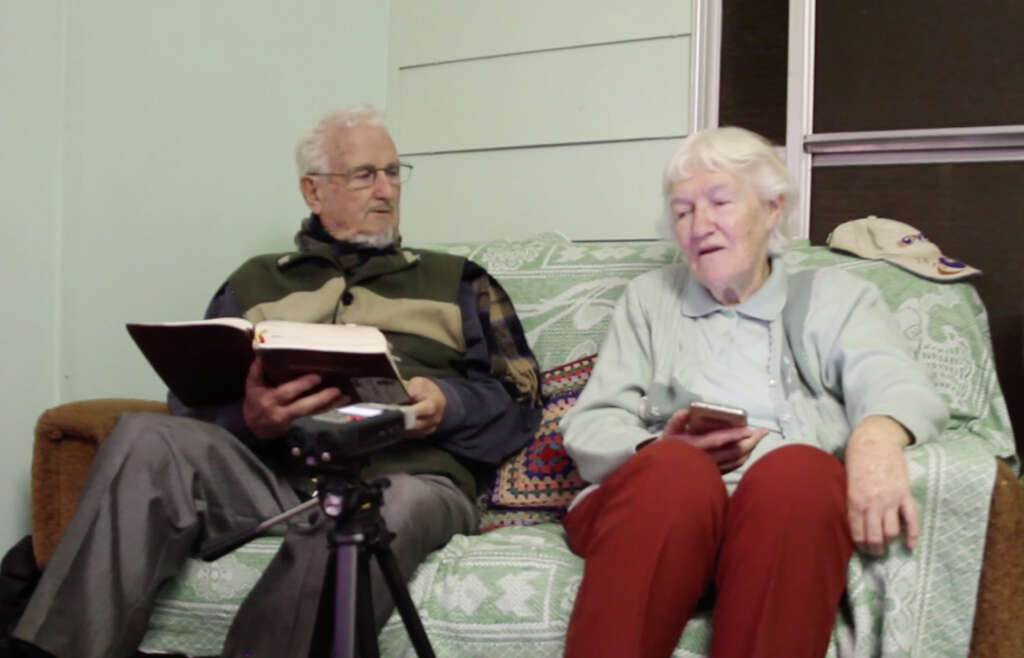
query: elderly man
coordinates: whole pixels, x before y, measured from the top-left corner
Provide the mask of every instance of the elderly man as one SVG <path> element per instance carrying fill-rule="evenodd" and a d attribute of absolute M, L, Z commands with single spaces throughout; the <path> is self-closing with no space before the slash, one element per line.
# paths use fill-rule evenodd
<path fill-rule="evenodd" d="M 479 484 L 502 458 L 520 448 L 536 428 L 539 417 L 538 372 L 515 314 L 502 288 L 478 265 L 459 257 L 399 247 L 399 195 L 412 167 L 401 162 L 379 111 L 364 104 L 328 114 L 300 139 L 296 149 L 301 192 L 311 212 L 296 236 L 297 251 L 253 257 L 230 275 L 209 304 L 206 317 L 235 316 L 327 323 L 352 322 L 378 326 L 388 338 L 414 404 L 415 425 L 398 446 L 373 455 L 362 476 L 388 475 L 381 514 L 396 536 L 391 548 L 406 579 L 422 559 L 457 533 L 474 533 L 478 520 L 473 501 Z M 275 387 L 265 383 L 258 358 L 247 376 L 244 399 L 221 407 L 189 408 L 169 394 L 172 414 L 125 414 L 99 451 L 73 518 L 14 634 L 18 639 L 62 658 L 132 655 L 145 630 L 157 587 L 204 545 L 291 508 L 313 492 L 310 477 L 283 454 L 281 437 L 294 419 L 335 406 L 343 400 L 337 388 L 318 388 L 319 377 L 311 373 Z M 329 553 L 322 518 L 290 522 L 284 544 L 239 611 L 225 644 L 224 656 L 307 656 L 322 594 Z M 377 628 L 387 620 L 393 605 L 376 564 L 370 578 Z"/>

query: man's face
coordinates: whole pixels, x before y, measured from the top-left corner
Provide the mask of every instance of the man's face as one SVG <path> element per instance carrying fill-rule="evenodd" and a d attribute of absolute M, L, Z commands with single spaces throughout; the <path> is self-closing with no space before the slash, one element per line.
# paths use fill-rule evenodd
<path fill-rule="evenodd" d="M 307 204 L 312 212 L 320 216 L 323 227 L 329 235 L 340 241 L 360 240 L 389 234 L 398 227 L 400 187 L 390 182 L 382 171 L 375 174 L 372 185 L 361 189 L 351 189 L 345 177 L 335 176 L 303 176 L 300 185 Z M 363 167 L 384 168 L 398 163 L 397 150 L 388 132 L 381 127 L 362 124 L 336 128 L 326 137 L 325 147 L 330 165 L 330 173 L 349 174 Z"/>

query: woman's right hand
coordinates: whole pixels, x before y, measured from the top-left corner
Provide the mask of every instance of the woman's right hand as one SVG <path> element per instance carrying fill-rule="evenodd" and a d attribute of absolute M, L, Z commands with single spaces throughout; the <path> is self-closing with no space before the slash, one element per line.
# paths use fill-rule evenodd
<path fill-rule="evenodd" d="M 733 470 L 745 463 L 753 449 L 762 438 L 768 434 L 768 429 L 747 426 L 735 428 L 725 428 L 701 434 L 692 434 L 687 431 L 689 411 L 686 407 L 677 411 L 672 415 L 659 438 L 661 440 L 682 440 L 706 452 L 715 462 L 723 474 Z"/>

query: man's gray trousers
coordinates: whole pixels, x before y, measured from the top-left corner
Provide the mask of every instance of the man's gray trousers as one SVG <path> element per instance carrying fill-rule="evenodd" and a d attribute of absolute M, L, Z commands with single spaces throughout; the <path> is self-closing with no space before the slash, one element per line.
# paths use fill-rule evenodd
<path fill-rule="evenodd" d="M 184 561 L 211 540 L 254 525 L 301 503 L 284 478 L 274 473 L 234 436 L 216 425 L 162 414 L 125 414 L 100 448 L 79 498 L 77 509 L 13 635 L 62 658 L 116 658 L 133 655 L 144 634 L 159 585 L 176 574 Z M 264 656 L 307 658 L 329 558 L 324 515 L 307 513 L 293 517 L 281 548 L 239 610 L 225 643 L 223 657 Z M 396 537 L 390 547 L 406 580 L 422 560 L 456 533 L 474 533 L 477 522 L 475 507 L 450 480 L 441 476 L 390 474 L 391 486 L 385 489 L 381 515 Z M 376 625 L 382 627 L 394 607 L 376 564 L 370 572 Z"/>

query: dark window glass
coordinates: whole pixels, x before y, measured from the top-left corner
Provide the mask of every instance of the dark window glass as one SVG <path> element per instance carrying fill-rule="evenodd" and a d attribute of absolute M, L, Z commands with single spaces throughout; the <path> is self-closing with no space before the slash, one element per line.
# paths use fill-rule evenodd
<path fill-rule="evenodd" d="M 1000 381 L 1016 431 L 1018 450 L 1024 447 L 1024 345 L 1021 338 L 1024 315 L 1024 280 L 1020 266 L 1024 253 L 1024 162 L 987 162 L 981 163 L 831 167 L 816 168 L 813 173 L 811 205 L 811 241 L 823 245 L 828 234 L 838 223 L 872 214 L 905 222 L 924 232 L 945 254 L 983 270 L 983 274 L 974 283 L 987 308 Z"/>
<path fill-rule="evenodd" d="M 864 2 L 860 0 L 825 0 L 816 3 L 814 133 L 1024 124 L 1024 3 L 1019 0 L 902 0 L 895 2 Z"/>
<path fill-rule="evenodd" d="M 788 0 L 724 0 L 722 4 L 722 32 L 719 109 L 719 124 L 741 126 L 759 133 L 777 144 L 785 144 L 786 122 L 787 35 L 788 29 Z"/>

